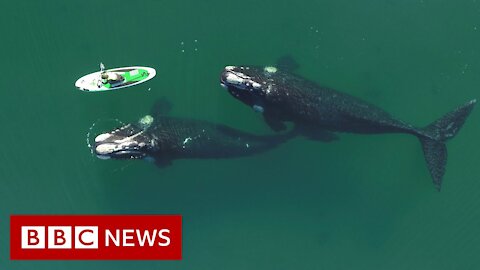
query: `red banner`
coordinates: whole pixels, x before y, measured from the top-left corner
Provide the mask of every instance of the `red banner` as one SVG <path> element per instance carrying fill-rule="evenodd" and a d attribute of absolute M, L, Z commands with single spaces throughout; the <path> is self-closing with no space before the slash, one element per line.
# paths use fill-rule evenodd
<path fill-rule="evenodd" d="M 10 220 L 10 256 L 12 260 L 182 260 L 182 220 L 181 215 L 64 215 L 11 215 Z"/>

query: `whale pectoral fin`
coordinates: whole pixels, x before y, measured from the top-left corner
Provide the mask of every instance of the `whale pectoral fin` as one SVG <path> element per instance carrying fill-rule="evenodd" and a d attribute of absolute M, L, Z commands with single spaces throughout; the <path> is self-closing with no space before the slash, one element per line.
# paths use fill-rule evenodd
<path fill-rule="evenodd" d="M 283 131 L 287 129 L 287 128 L 286 124 L 270 114 L 266 113 L 264 113 L 264 119 L 267 125 L 273 130 L 277 132 Z"/>
<path fill-rule="evenodd" d="M 171 159 L 163 158 L 155 158 L 155 160 L 154 164 L 159 168 L 164 168 L 169 166 L 172 165 L 172 161 Z"/>
<path fill-rule="evenodd" d="M 151 110 L 151 114 L 153 117 L 158 116 L 166 115 L 169 114 L 172 108 L 172 104 L 171 103 L 167 98 L 163 97 L 161 97 L 155 101 L 153 106 Z"/>
<path fill-rule="evenodd" d="M 278 59 L 276 63 L 276 67 L 280 69 L 285 71 L 292 72 L 299 68 L 299 65 L 294 59 L 291 55 L 284 55 Z"/>
<path fill-rule="evenodd" d="M 326 142 L 330 142 L 334 141 L 339 140 L 339 138 L 336 134 L 332 132 L 321 128 L 303 127 L 302 127 L 297 128 L 297 129 L 301 135 L 302 135 L 311 140 Z"/>

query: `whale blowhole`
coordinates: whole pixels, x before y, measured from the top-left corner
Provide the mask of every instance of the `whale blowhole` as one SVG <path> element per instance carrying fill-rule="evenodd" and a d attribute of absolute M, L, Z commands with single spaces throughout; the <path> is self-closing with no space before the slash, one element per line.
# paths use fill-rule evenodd
<path fill-rule="evenodd" d="M 152 124 L 154 120 L 154 118 L 150 115 L 146 115 L 140 119 L 138 123 L 144 130 L 150 127 Z"/>
<path fill-rule="evenodd" d="M 277 68 L 273 66 L 266 66 L 264 69 L 265 72 L 271 73 L 275 73 L 277 72 Z"/>

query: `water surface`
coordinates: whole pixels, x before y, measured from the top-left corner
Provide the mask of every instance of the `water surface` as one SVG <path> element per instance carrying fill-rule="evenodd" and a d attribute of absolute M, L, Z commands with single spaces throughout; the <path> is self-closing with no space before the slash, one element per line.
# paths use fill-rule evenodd
<path fill-rule="evenodd" d="M 0 18 L 1 42 L 0 120 L 2 124 L 0 160 L 0 267 L 7 269 L 216 269 L 476 269 L 480 263 L 479 162 L 480 111 L 474 111 L 459 135 L 448 144 L 449 160 L 442 192 L 436 192 L 424 163 L 421 147 L 416 138 L 405 135 L 341 135 L 339 141 L 327 144 L 297 138 L 269 152 L 250 157 L 226 160 L 180 160 L 164 170 L 140 161 L 105 161 L 94 158 L 86 146 L 86 132 L 97 119 L 119 119 L 125 122 L 134 121 L 148 112 L 155 99 L 165 96 L 174 104 L 172 115 L 214 121 L 255 133 L 269 133 L 260 116 L 232 98 L 218 85 L 219 74 L 225 65 L 246 64 L 273 65 L 280 56 L 291 55 L 300 65 L 298 73 L 317 82 L 352 94 L 382 107 L 401 119 L 422 127 L 470 98 L 478 98 L 480 64 L 480 3 L 476 1 L 333 1 L 202 1 L 38 1 L 4 2 Z M 115 262 L 9 261 L 9 214 L 105 214 L 180 213 L 184 219 L 183 261 Z M 110 93 L 91 94 L 79 92 L 72 86 L 78 77 L 96 70 L 101 60 L 109 67 L 143 65 L 157 68 L 157 78 L 143 85 Z"/>

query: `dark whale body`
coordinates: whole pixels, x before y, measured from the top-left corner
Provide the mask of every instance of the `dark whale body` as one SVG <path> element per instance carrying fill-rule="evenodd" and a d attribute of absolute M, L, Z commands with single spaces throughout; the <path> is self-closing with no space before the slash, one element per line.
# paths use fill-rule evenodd
<path fill-rule="evenodd" d="M 317 84 L 292 73 L 272 67 L 238 66 L 227 66 L 221 75 L 221 83 L 229 92 L 232 96 L 262 113 L 267 124 L 274 130 L 279 131 L 285 129 L 285 121 L 293 122 L 306 130 L 322 130 L 334 132 L 345 132 L 369 134 L 388 133 L 405 133 L 417 136 L 421 141 L 427 165 L 437 189 L 440 190 L 443 176 L 445 172 L 447 153 L 445 142 L 455 136 L 474 107 L 476 100 L 472 100 L 461 106 L 424 128 L 417 128 L 403 121 L 397 119 L 378 107 L 352 96 Z"/>
<path fill-rule="evenodd" d="M 97 136 L 95 140 L 94 150 L 99 158 L 106 159 L 153 159 L 158 166 L 165 166 L 171 164 L 171 160 L 180 159 L 232 158 L 252 155 L 269 150 L 277 146 L 293 136 L 295 132 L 291 131 L 278 135 L 263 136 L 251 134 L 223 125 L 200 120 L 179 118 L 166 115 L 165 108 L 169 109 L 169 104 L 164 100 L 160 100 L 156 104 L 152 113 L 140 119 L 140 121 L 128 124 Z"/>

